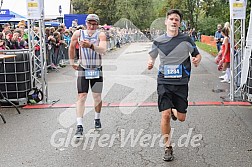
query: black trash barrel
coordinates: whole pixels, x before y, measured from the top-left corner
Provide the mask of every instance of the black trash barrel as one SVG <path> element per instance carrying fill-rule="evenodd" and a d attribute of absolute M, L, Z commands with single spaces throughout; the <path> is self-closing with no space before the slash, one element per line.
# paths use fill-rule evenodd
<path fill-rule="evenodd" d="M 31 89 L 31 72 L 30 67 L 29 52 L 26 50 L 19 50 L 21 51 L 12 52 L 10 51 L 5 54 L 13 54 L 17 56 L 13 58 L 8 58 L 1 60 L 0 69 L 0 89 L 4 96 L 10 100 L 18 105 L 27 105 L 28 93 Z M 1 99 L 1 103 L 4 103 L 3 99 Z"/>

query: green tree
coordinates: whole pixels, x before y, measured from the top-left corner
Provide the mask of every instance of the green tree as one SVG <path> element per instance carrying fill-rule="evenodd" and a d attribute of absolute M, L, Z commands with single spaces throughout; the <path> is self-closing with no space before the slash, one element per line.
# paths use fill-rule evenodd
<path fill-rule="evenodd" d="M 153 13 L 153 9 L 152 0 L 127 0 L 123 1 L 119 0 L 102 0 L 98 1 L 94 0 L 73 0 L 72 3 L 74 7 L 75 12 L 78 13 L 94 13 L 98 14 L 101 20 L 101 24 L 108 24 L 112 25 L 113 24 L 122 18 L 126 18 L 131 21 L 138 27 L 141 29 L 148 27 L 149 27 L 155 15 Z"/>
<path fill-rule="evenodd" d="M 207 35 L 214 35 L 216 30 L 216 29 L 218 23 L 223 23 L 217 18 L 213 17 L 209 16 L 210 17 L 203 17 L 199 19 L 198 28 L 201 32 L 202 34 Z"/>
<path fill-rule="evenodd" d="M 248 0 L 247 2 L 246 15 L 246 24 L 245 22 L 246 28 L 246 33 L 248 28 L 249 22 L 250 17 L 252 17 L 250 14 L 251 10 L 251 0 Z M 251 26 L 252 26 L 252 25 L 251 24 Z"/>
<path fill-rule="evenodd" d="M 115 1 L 117 0 L 102 0 L 98 1 L 94 0 L 72 0 L 72 3 L 75 13 L 80 14 L 85 14 L 94 13 L 100 16 L 101 24 L 113 24 L 114 20 L 115 22 L 115 17 L 114 13 L 116 12 L 115 9 Z"/>
<path fill-rule="evenodd" d="M 154 11 L 152 3 L 152 0 L 127 0 L 123 1 L 117 0 L 116 3 L 116 15 L 118 20 L 122 18 L 125 18 L 129 20 L 135 24 L 139 29 L 144 29 L 148 27 L 149 27 L 154 17 L 153 11 Z"/>
<path fill-rule="evenodd" d="M 173 9 L 175 8 L 181 10 L 183 14 L 183 20 L 185 20 L 190 23 L 190 27 L 193 28 L 197 27 L 198 15 L 199 17 L 200 11 L 200 0 L 169 0 L 164 2 L 162 8 L 159 7 L 159 8 L 158 12 L 164 16 L 165 16 L 165 14 L 169 9 Z"/>
<path fill-rule="evenodd" d="M 89 6 L 87 5 L 88 1 L 86 0 L 71 0 L 72 6 L 73 4 L 74 13 L 81 14 L 87 13 Z"/>
<path fill-rule="evenodd" d="M 115 15 L 113 14 L 117 11 L 115 10 L 116 0 L 102 0 L 98 1 L 94 0 L 90 0 L 89 2 L 89 6 L 88 13 L 95 13 L 99 16 L 101 20 L 101 24 L 109 24 L 109 25 L 113 24 L 115 20 Z"/>
<path fill-rule="evenodd" d="M 223 22 L 225 22 L 229 20 L 230 14 L 229 16 L 230 11 L 229 4 L 227 0 L 203 0 L 201 3 L 201 8 L 203 15 L 204 13 L 206 18 L 210 16 L 213 17 L 220 19 L 218 20 L 223 20 Z"/>
<path fill-rule="evenodd" d="M 165 17 L 167 10 L 174 8 L 180 9 L 183 13 L 184 17 L 182 19 L 191 24 L 191 28 L 201 29 L 204 34 L 210 34 L 216 30 L 216 26 L 219 22 L 223 24 L 229 20 L 229 15 L 230 11 L 229 6 L 229 0 L 122 0 L 99 0 L 101 1 L 93 0 L 71 0 L 75 13 L 79 14 L 88 13 L 94 13 L 98 14 L 101 20 L 101 24 L 106 23 L 112 25 L 114 24 L 122 18 L 125 18 L 129 20 L 140 29 L 144 29 L 149 28 L 153 21 L 161 17 Z M 251 0 L 248 0 L 247 13 L 246 23 L 246 27 L 248 26 L 249 14 L 251 6 Z M 209 30 L 211 26 L 214 30 Z"/>

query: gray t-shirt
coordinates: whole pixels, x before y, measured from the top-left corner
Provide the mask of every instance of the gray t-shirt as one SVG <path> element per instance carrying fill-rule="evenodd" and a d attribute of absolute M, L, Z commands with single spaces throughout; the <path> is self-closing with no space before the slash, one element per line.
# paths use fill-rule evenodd
<path fill-rule="evenodd" d="M 187 35 L 180 33 L 178 35 L 174 37 L 170 37 L 165 34 L 160 36 L 154 40 L 151 50 L 149 53 L 152 58 L 157 58 L 158 54 L 159 55 L 160 61 L 158 77 L 158 83 L 162 84 L 183 85 L 188 84 L 190 78 L 191 66 L 190 55 L 194 57 L 199 54 L 199 52 L 195 44 L 188 35 Z M 182 70 L 181 77 L 177 78 L 167 78 L 164 72 L 167 66 L 171 66 L 172 65 L 181 65 Z"/>

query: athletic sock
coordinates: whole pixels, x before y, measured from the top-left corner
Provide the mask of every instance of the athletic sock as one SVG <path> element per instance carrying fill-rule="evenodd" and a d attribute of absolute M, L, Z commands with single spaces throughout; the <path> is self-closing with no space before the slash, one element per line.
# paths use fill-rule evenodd
<path fill-rule="evenodd" d="M 83 118 L 81 117 L 77 117 L 77 125 L 82 125 L 83 127 Z"/>
<path fill-rule="evenodd" d="M 100 119 L 100 113 L 96 112 L 95 113 L 95 119 Z"/>
<path fill-rule="evenodd" d="M 230 68 L 227 68 L 226 71 L 227 76 L 227 80 L 230 80 L 230 74 L 231 76 L 230 72 Z"/>

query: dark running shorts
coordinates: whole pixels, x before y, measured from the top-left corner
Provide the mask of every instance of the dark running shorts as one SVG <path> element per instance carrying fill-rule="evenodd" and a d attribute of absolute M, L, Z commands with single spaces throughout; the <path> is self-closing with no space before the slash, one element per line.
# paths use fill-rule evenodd
<path fill-rule="evenodd" d="M 181 113 L 185 113 L 187 112 L 188 102 L 187 98 L 188 96 L 188 85 L 176 85 L 162 84 L 158 84 L 157 88 L 158 96 L 158 107 L 160 112 L 172 108 L 177 109 L 177 111 Z"/>
<path fill-rule="evenodd" d="M 97 93 L 102 93 L 103 85 L 103 78 L 101 75 L 100 78 L 92 79 L 86 79 L 84 75 L 81 75 L 84 73 L 84 69 L 80 67 L 79 66 L 78 74 L 77 83 L 77 87 L 78 93 L 88 93 L 89 87 L 90 84 L 92 92 Z"/>

